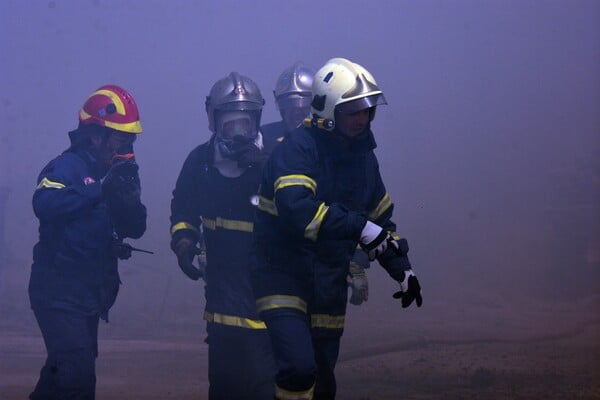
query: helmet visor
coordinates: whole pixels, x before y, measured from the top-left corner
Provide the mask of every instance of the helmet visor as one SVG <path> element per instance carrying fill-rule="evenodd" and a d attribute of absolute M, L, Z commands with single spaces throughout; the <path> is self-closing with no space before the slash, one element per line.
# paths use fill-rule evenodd
<path fill-rule="evenodd" d="M 277 99 L 277 105 L 280 110 L 292 108 L 310 108 L 312 97 L 309 95 L 305 96 L 297 95 L 293 95 L 291 96 L 282 96 Z"/>
<path fill-rule="evenodd" d="M 387 101 L 382 93 L 378 94 L 364 97 L 347 102 L 336 105 L 336 110 L 345 114 L 350 114 L 366 109 L 374 107 L 378 105 L 386 105 Z"/>
<path fill-rule="evenodd" d="M 256 138 L 257 134 L 255 112 L 248 112 L 234 111 L 232 112 L 223 112 L 218 114 L 217 121 L 217 134 L 220 139 L 224 141 L 231 141 L 236 137 L 241 137 L 251 139 Z"/>

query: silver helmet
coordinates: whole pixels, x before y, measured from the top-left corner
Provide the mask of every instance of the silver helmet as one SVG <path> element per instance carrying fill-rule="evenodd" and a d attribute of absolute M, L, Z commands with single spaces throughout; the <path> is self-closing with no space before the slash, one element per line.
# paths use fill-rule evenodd
<path fill-rule="evenodd" d="M 282 72 L 277 81 L 274 92 L 275 100 L 279 110 L 287 108 L 292 108 L 309 107 L 312 99 L 312 94 L 311 89 L 315 70 L 298 60 L 291 66 L 287 68 Z"/>
<path fill-rule="evenodd" d="M 249 78 L 236 72 L 231 72 L 229 75 L 217 81 L 212 87 L 209 94 L 206 99 L 205 105 L 209 123 L 209 129 L 214 133 L 219 135 L 221 128 L 217 122 L 219 115 L 227 111 L 238 111 L 247 112 L 252 119 L 254 134 L 258 133 L 262 109 L 265 102 L 256 83 Z"/>

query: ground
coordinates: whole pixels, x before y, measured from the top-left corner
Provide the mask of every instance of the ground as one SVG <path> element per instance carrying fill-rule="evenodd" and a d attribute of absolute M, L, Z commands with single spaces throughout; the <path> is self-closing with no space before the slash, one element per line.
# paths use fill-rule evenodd
<path fill-rule="evenodd" d="M 393 289 L 384 285 L 381 291 L 372 291 L 370 300 L 361 307 L 350 307 L 337 370 L 339 400 L 479 399 L 600 399 L 600 331 L 599 296 L 592 295 L 566 302 L 553 302 L 532 298 L 504 298 L 491 294 L 465 293 L 450 305 L 444 297 L 428 291 L 422 309 L 402 310 L 389 296 Z M 153 290 L 161 296 L 147 297 L 124 285 L 109 324 L 100 324 L 100 355 L 97 362 L 97 400 L 134 399 L 207 399 L 207 346 L 203 343 L 204 327 L 201 318 L 201 291 L 187 283 L 180 287 L 177 274 L 173 280 L 163 279 L 162 290 Z M 10 274 L 0 300 L 0 400 L 25 399 L 34 386 L 44 358 L 43 344 L 25 298 L 27 274 Z"/>

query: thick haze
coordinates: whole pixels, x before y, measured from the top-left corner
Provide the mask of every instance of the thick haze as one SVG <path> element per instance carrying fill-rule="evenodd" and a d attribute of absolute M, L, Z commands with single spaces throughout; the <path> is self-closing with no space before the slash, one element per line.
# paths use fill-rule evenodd
<path fill-rule="evenodd" d="M 175 321 L 178 309 L 200 323 L 204 298 L 200 286 L 182 275 L 169 248 L 169 204 L 176 177 L 189 150 L 210 137 L 203 103 L 212 83 L 234 70 L 255 79 L 266 100 L 262 123 L 279 119 L 272 93 L 278 74 L 298 59 L 318 68 L 332 57 L 345 57 L 363 65 L 375 76 L 389 103 L 379 109 L 373 125 L 382 174 L 395 205 L 395 220 L 400 234 L 408 236 L 414 268 L 424 287 L 424 309 L 407 311 L 418 321 L 444 321 L 444 315 L 465 316 L 470 306 L 487 304 L 500 308 L 505 302 L 523 308 L 538 302 L 579 301 L 598 292 L 600 278 L 600 1 L 347 1 L 39 1 L 5 0 L 0 2 L 0 123 L 2 179 L 10 182 L 7 235 L 13 262 L 3 267 L 0 298 L 8 296 L 14 311 L 28 310 L 26 288 L 33 245 L 37 238 L 37 222 L 30 203 L 40 169 L 68 146 L 67 132 L 77 126 L 77 111 L 93 89 L 110 82 L 130 90 L 139 105 L 144 132 L 135 144 L 145 202 L 149 213 L 147 234 L 131 244 L 157 252 L 154 256 L 138 254 L 121 266 L 123 284 L 111 325 L 126 329 L 131 319 L 155 324 L 156 329 Z M 377 265 L 371 268 L 371 299 L 364 307 L 350 309 L 353 321 L 400 313 L 390 296 L 396 286 Z M 37 334 L 32 313 L 24 312 L 30 331 Z M 600 308 L 596 296 L 586 308 Z"/>

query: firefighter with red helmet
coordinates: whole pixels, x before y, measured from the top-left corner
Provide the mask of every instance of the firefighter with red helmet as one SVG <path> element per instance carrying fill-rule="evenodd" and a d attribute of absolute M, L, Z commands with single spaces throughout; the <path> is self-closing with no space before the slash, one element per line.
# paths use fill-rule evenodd
<path fill-rule="evenodd" d="M 131 257 L 131 246 L 123 242 L 124 238 L 140 238 L 146 230 L 146 209 L 141 200 L 138 170 L 133 151 L 134 141 L 142 131 L 137 105 L 130 93 L 117 85 L 104 85 L 90 95 L 79 112 L 79 127 L 69 133 L 70 147 L 44 167 L 39 175 L 33 198 L 33 209 L 39 221 L 39 240 L 34 248 L 29 287 L 30 303 L 43 336 L 47 352 L 47 357 L 36 386 L 29 399 L 93 399 L 95 395 L 95 362 L 98 352 L 98 327 L 100 318 L 108 322 L 108 311 L 115 302 L 120 283 L 117 260 Z"/>
<path fill-rule="evenodd" d="M 240 399 L 273 399 L 273 380 L 275 369 L 265 323 L 258 318 L 250 283 L 249 260 L 252 248 L 254 215 L 256 210 L 258 187 L 266 154 L 259 126 L 264 100 L 258 86 L 249 78 L 236 72 L 232 72 L 213 85 L 206 100 L 206 108 L 211 136 L 207 142 L 198 146 L 189 153 L 178 176 L 171 203 L 171 247 L 184 274 L 192 280 L 204 279 L 206 304 L 204 314 L 207 324 L 209 400 Z M 197 255 L 201 255 L 204 262 L 194 263 Z"/>
<path fill-rule="evenodd" d="M 346 277 L 353 254 L 358 244 L 372 261 L 376 260 L 401 287 L 394 297 L 401 299 L 403 307 L 422 303 L 420 286 L 407 256 L 408 243 L 396 233 L 396 226 L 391 220 L 393 205 L 380 175 L 377 158 L 374 153 L 375 141 L 371 128 L 377 106 L 387 103 L 373 76 L 362 66 L 342 58 L 333 58 L 317 71 L 312 86 L 311 118 L 307 119 L 304 126 L 295 130 L 274 150 L 265 166 L 260 188 L 258 210 L 254 225 L 256 254 L 251 277 L 259 315 L 268 328 L 277 367 L 275 397 L 280 400 L 313 399 L 334 399 L 336 394 L 335 368 L 343 329 L 347 295 Z"/>

